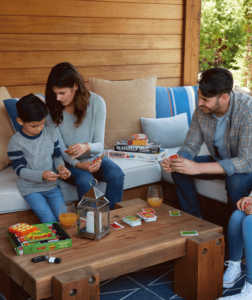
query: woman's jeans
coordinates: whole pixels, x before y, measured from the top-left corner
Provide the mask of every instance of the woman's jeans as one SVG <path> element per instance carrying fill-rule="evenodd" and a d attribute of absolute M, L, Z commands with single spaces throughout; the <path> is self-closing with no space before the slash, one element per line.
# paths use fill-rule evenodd
<path fill-rule="evenodd" d="M 228 199 L 228 203 L 231 208 L 232 212 L 236 210 L 236 202 L 243 197 L 247 197 L 250 193 L 252 189 L 252 173 L 236 173 L 229 177 L 227 176 L 211 174 L 187 175 L 175 172 L 171 173 L 174 182 L 181 206 L 184 211 L 197 217 L 202 217 L 199 204 L 197 193 L 194 183 L 193 178 L 208 179 L 218 179 L 225 180 L 225 188 L 227 192 Z M 205 162 L 216 162 L 212 157 L 208 155 L 209 156 L 197 156 L 194 161 L 200 163 Z"/>
<path fill-rule="evenodd" d="M 124 178 L 124 174 L 120 167 L 113 162 L 105 156 L 102 161 L 100 168 L 97 172 L 91 173 L 88 171 L 73 167 L 68 164 L 65 164 L 71 173 L 71 176 L 66 181 L 71 184 L 77 186 L 78 197 L 80 201 L 84 194 L 88 192 L 92 188 L 90 184 L 91 179 L 95 178 L 99 181 L 107 182 L 105 197 L 109 200 L 110 204 L 110 209 L 114 209 L 114 203 L 121 202 L 123 193 Z"/>
<path fill-rule="evenodd" d="M 43 223 L 58 222 L 59 218 L 60 204 L 64 203 L 64 199 L 63 194 L 59 186 L 57 186 L 51 190 L 44 192 L 36 192 L 23 197 L 29 204 L 31 208 L 39 218 L 42 224 Z"/>
<path fill-rule="evenodd" d="M 246 281 L 252 284 L 252 230 L 252 215 L 246 216 L 244 211 L 236 210 L 232 215 L 229 222 L 228 231 L 228 236 L 230 256 L 229 259 L 232 261 L 237 261 L 241 260 L 243 253 L 243 248 L 245 252 L 246 266 Z"/>

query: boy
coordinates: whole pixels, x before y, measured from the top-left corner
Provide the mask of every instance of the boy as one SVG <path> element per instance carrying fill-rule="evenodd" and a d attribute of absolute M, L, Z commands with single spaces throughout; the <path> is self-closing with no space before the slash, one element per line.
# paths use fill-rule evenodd
<path fill-rule="evenodd" d="M 42 223 L 53 222 L 59 221 L 59 216 L 60 204 L 64 202 L 63 194 L 59 186 L 58 177 L 62 179 L 67 179 L 71 174 L 69 170 L 65 167 L 61 154 L 58 141 L 53 129 L 44 126 L 48 112 L 46 107 L 42 100 L 41 100 L 33 94 L 30 94 L 21 98 L 16 105 L 18 117 L 17 121 L 23 128 L 14 135 L 10 140 L 7 151 L 8 155 L 12 162 L 13 168 L 18 176 L 18 186 L 21 194 L 28 203 L 32 209 L 39 218 Z M 59 173 L 59 176 L 53 172 L 53 164 Z"/>

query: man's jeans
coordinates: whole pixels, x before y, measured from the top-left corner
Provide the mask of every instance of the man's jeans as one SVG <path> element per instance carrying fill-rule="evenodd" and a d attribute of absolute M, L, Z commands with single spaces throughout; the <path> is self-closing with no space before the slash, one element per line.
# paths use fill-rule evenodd
<path fill-rule="evenodd" d="M 181 206 L 184 211 L 197 217 L 202 217 L 198 200 L 197 193 L 193 180 L 193 178 L 208 179 L 218 179 L 225 180 L 225 186 L 227 193 L 228 199 L 228 203 L 231 207 L 232 211 L 236 211 L 236 202 L 243 197 L 247 197 L 250 193 L 252 189 L 252 173 L 237 173 L 229 177 L 221 175 L 213 174 L 187 175 L 175 172 L 171 173 L 174 182 Z M 210 156 L 198 156 L 195 158 L 195 162 L 217 162 Z"/>
<path fill-rule="evenodd" d="M 246 280 L 252 285 L 252 240 L 251 236 L 252 226 L 252 215 L 245 216 L 245 212 L 238 210 L 236 210 L 232 215 L 229 222 L 228 230 L 229 252 L 229 259 L 232 261 L 240 261 L 243 255 L 243 250 L 245 251 L 246 267 Z"/>
<path fill-rule="evenodd" d="M 60 203 L 64 203 L 64 199 L 63 194 L 59 186 L 57 186 L 51 190 L 44 192 L 36 192 L 28 195 L 23 198 L 29 203 L 29 204 L 32 209 L 39 218 L 42 223 L 57 222 L 59 221 L 59 219 Z"/>
<path fill-rule="evenodd" d="M 84 194 L 88 192 L 92 188 L 90 184 L 91 179 L 95 178 L 99 181 L 107 182 L 105 197 L 109 200 L 110 204 L 110 209 L 114 208 L 115 203 L 121 202 L 123 193 L 124 178 L 124 174 L 120 167 L 110 160 L 105 156 L 102 161 L 101 167 L 97 172 L 91 173 L 88 171 L 77 168 L 72 167 L 68 164 L 66 164 L 67 168 L 71 171 L 71 176 L 66 181 L 71 184 L 77 186 L 78 197 L 80 201 Z"/>

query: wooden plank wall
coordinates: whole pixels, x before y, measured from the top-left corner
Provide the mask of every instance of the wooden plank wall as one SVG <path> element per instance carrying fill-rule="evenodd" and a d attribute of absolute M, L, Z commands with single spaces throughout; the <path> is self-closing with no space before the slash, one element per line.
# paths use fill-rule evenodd
<path fill-rule="evenodd" d="M 158 78 L 157 85 L 162 86 L 181 86 L 185 81 L 187 85 L 196 83 L 196 77 L 198 50 L 193 51 L 195 40 L 197 49 L 199 26 L 198 13 L 200 13 L 200 0 L 168 0 L 94 0 L 90 1 L 82 0 L 9 0 L 0 2 L 0 86 L 6 86 L 12 97 L 20 97 L 31 92 L 39 92 L 44 93 L 45 85 L 50 69 L 57 63 L 68 61 L 77 66 L 84 77 L 87 87 L 89 88 L 88 78 L 92 77 L 113 80 L 128 80 L 157 74 Z M 191 52 L 189 53 L 185 47 L 185 35 L 189 36 L 187 42 Z M 182 71 L 187 68 L 186 77 Z M 184 19 L 188 13 L 188 20 Z"/>

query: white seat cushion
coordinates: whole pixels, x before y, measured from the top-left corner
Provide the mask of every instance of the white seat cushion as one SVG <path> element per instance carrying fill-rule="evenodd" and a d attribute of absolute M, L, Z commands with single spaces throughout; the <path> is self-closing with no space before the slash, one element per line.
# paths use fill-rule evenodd
<path fill-rule="evenodd" d="M 195 182 L 196 189 L 199 194 L 212 199 L 216 200 L 220 202 L 227 203 L 227 197 L 225 187 L 225 182 L 226 181 L 217 179 L 213 180 L 195 179 L 194 180 L 194 184 Z M 171 176 L 171 173 L 167 173 L 162 170 L 162 178 L 163 180 L 168 182 L 173 183 L 173 180 Z M 204 143 L 201 148 L 199 155 L 209 155 L 208 149 L 206 147 L 205 143 Z M 169 149 L 169 155 L 172 155 L 177 153 L 180 147 L 177 147 Z"/>
<path fill-rule="evenodd" d="M 135 187 L 146 184 L 157 182 L 161 180 L 161 168 L 158 162 L 148 162 L 137 160 L 114 158 L 110 160 L 112 160 L 121 167 L 125 175 L 124 189 L 127 189 Z M 21 195 L 18 188 L 17 183 L 17 177 L 11 165 L 3 170 L 0 171 L 0 214 L 5 213 L 28 210 L 31 208 Z M 62 180 L 60 182 L 64 197 L 65 201 L 74 201 L 78 200 L 78 197 L 76 187 L 69 184 Z M 104 192 L 106 188 L 106 183 L 100 181 L 97 188 Z"/>
<path fill-rule="evenodd" d="M 121 167 L 125 175 L 124 188 L 125 190 L 131 188 L 160 181 L 162 176 L 162 180 L 173 183 L 170 173 L 167 173 L 161 170 L 160 164 L 156 162 L 152 162 L 136 160 L 116 158 L 111 158 L 111 160 Z M 17 186 L 17 177 L 11 165 L 3 170 L 0 171 L 0 214 L 5 213 L 28 210 L 31 208 L 21 195 Z M 196 188 L 199 194 L 227 204 L 227 198 L 225 188 L 225 182 L 221 180 L 209 180 L 195 179 Z M 61 186 L 65 201 L 74 201 L 78 200 L 77 192 L 75 187 L 61 180 Z M 199 155 L 205 155 L 209 154 L 204 143 Z M 98 188 L 105 193 L 106 183 L 102 182 L 99 182 Z M 169 149 L 169 155 L 175 154 L 179 149 L 179 147 Z"/>

